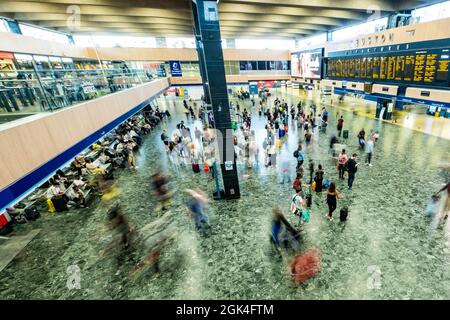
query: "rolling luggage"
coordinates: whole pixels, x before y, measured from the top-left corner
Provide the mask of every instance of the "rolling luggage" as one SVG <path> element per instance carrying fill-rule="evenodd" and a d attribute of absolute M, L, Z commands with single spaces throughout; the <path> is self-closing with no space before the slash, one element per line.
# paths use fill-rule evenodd
<path fill-rule="evenodd" d="M 349 131 L 348 130 L 344 130 L 343 133 L 343 137 L 344 139 L 348 139 L 349 135 Z"/>
<path fill-rule="evenodd" d="M 65 200 L 62 196 L 53 196 L 51 200 L 56 210 L 56 212 L 60 212 L 67 211 L 68 209 L 67 204 Z"/>
<path fill-rule="evenodd" d="M 348 209 L 347 207 L 343 207 L 340 211 L 340 221 L 342 221 L 343 222 L 347 220 L 348 214 Z"/>
<path fill-rule="evenodd" d="M 309 193 L 306 197 L 306 204 L 307 208 L 311 208 L 312 202 L 312 195 L 310 194 Z"/>
<path fill-rule="evenodd" d="M 199 173 L 200 171 L 200 169 L 199 164 L 192 164 L 192 169 L 194 173 Z"/>

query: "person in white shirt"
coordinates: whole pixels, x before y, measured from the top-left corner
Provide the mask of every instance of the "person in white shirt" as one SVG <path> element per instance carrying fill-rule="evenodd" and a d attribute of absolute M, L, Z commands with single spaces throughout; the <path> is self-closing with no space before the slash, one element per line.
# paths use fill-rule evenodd
<path fill-rule="evenodd" d="M 318 115 L 317 120 L 317 124 L 319 128 L 322 128 L 323 120 L 321 116 L 322 115 Z"/>
<path fill-rule="evenodd" d="M 371 162 L 374 146 L 374 141 L 371 139 L 370 138 L 366 145 L 366 154 L 367 152 L 366 163 L 370 166 L 372 166 Z"/>
<path fill-rule="evenodd" d="M 129 134 L 132 138 L 138 136 L 138 135 L 134 130 L 133 128 L 129 133 Z"/>
<path fill-rule="evenodd" d="M 47 190 L 46 195 L 47 199 L 50 199 L 55 196 L 62 194 L 63 192 L 60 187 L 58 182 L 53 182 L 49 189 Z"/>
<path fill-rule="evenodd" d="M 73 182 L 74 186 L 76 186 L 81 189 L 84 189 L 86 185 L 86 182 L 82 180 L 80 175 L 76 175 L 78 176 L 75 176 L 75 178 Z"/>
<path fill-rule="evenodd" d="M 302 191 L 300 188 L 292 198 L 291 203 L 291 212 L 297 216 L 299 217 L 300 224 L 304 223 L 303 222 L 301 218 L 302 216 L 302 211 L 305 205 L 305 202 L 302 197 Z"/>

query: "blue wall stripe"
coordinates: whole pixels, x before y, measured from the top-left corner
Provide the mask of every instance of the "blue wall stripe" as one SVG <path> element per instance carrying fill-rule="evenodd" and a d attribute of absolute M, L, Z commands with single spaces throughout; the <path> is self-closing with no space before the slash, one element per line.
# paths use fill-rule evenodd
<path fill-rule="evenodd" d="M 375 101 L 379 98 L 392 99 L 390 100 L 396 99 L 396 101 L 421 104 L 432 106 L 436 106 L 444 108 L 450 108 L 450 104 L 436 101 L 427 100 L 423 100 L 412 98 L 401 96 L 393 96 L 382 94 L 368 94 L 364 92 L 350 89 L 342 88 L 334 88 L 334 93 L 338 94 L 353 93 L 359 94 L 363 95 L 365 100 Z"/>
<path fill-rule="evenodd" d="M 16 181 L 6 188 L 0 191 L 0 211 L 9 206 L 14 204 L 19 198 L 24 196 L 28 192 L 36 188 L 43 183 L 50 177 L 61 167 L 98 140 L 107 133 L 112 130 L 132 116 L 141 110 L 152 101 L 161 95 L 167 88 L 161 90 L 156 94 L 138 105 L 100 129 L 90 135 L 76 144 L 21 178 Z"/>

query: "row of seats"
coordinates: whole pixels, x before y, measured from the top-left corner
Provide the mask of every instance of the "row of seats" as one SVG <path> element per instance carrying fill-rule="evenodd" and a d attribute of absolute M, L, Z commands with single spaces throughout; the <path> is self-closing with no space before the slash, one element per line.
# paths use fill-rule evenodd
<path fill-rule="evenodd" d="M 134 153 L 142 143 L 144 136 L 150 133 L 162 120 L 171 116 L 168 111 L 161 112 L 158 107 L 148 105 L 140 112 L 130 118 L 90 146 L 87 151 L 76 156 L 69 166 L 62 167 L 48 180 L 23 200 L 8 208 L 0 216 L 0 233 L 7 234 L 12 232 L 12 226 L 16 223 L 20 224 L 37 219 L 42 211 L 55 212 L 62 212 L 74 208 L 87 208 L 93 196 L 100 196 L 114 178 L 114 171 L 120 168 L 126 168 L 135 169 Z"/>

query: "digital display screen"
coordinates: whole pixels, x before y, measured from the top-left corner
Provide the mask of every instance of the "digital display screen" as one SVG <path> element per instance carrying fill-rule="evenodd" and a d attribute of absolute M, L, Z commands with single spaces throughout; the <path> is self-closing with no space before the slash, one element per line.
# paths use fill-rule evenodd
<path fill-rule="evenodd" d="M 323 50 L 318 48 L 317 50 L 301 52 L 292 53 L 291 58 L 291 75 L 294 77 L 298 77 L 308 79 L 321 79 L 322 66 Z"/>
<path fill-rule="evenodd" d="M 420 84 L 432 86 L 448 87 L 450 83 L 449 71 L 450 59 L 450 49 L 432 49 L 426 50 L 407 52 L 371 54 L 363 57 L 333 57 L 328 59 L 327 76 L 333 78 L 344 78 L 362 80 L 367 80 L 371 79 L 375 81 Z"/>

